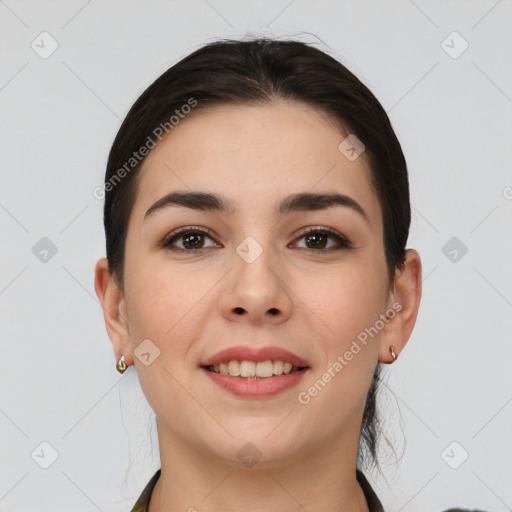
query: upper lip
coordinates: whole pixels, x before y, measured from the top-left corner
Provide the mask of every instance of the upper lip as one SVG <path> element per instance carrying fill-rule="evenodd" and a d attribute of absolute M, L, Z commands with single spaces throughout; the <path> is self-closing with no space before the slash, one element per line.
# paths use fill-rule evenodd
<path fill-rule="evenodd" d="M 202 366 L 208 366 L 228 362 L 232 360 L 236 360 L 240 361 L 245 360 L 259 362 L 270 360 L 274 361 L 279 360 L 291 363 L 298 367 L 308 367 L 310 363 L 287 350 L 276 346 L 257 347 L 244 345 L 239 345 L 223 349 L 199 364 Z"/>

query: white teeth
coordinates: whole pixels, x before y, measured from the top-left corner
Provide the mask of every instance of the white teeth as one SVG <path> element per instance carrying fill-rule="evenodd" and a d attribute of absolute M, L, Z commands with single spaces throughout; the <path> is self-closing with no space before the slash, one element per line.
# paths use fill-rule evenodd
<path fill-rule="evenodd" d="M 241 372 L 240 365 L 239 361 L 233 360 L 228 363 L 228 371 L 229 375 L 236 376 L 240 376 Z"/>
<path fill-rule="evenodd" d="M 273 362 L 273 373 L 276 375 L 281 375 L 283 372 L 284 365 L 283 361 L 278 361 L 280 360 Z"/>
<path fill-rule="evenodd" d="M 273 364 L 271 360 L 267 360 L 269 361 L 258 362 L 256 365 L 256 376 L 262 378 L 267 377 L 271 377 L 273 374 Z"/>
<path fill-rule="evenodd" d="M 298 371 L 298 367 L 293 365 L 291 363 L 278 360 L 274 361 L 268 360 L 260 362 L 255 362 L 247 360 L 237 361 L 239 360 L 233 360 L 208 367 L 211 370 L 219 374 L 247 378 L 268 378 L 274 375 L 290 374 L 290 373 Z"/>
<path fill-rule="evenodd" d="M 256 365 L 254 362 L 250 361 L 241 361 L 240 366 L 240 376 L 243 377 L 255 377 L 256 375 Z"/>

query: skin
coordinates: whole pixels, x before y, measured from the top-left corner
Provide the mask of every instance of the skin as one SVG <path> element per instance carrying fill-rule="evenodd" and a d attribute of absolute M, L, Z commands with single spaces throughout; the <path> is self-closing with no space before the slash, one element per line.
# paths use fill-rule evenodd
<path fill-rule="evenodd" d="M 134 364 L 144 393 L 156 414 L 162 472 L 150 501 L 150 512 L 188 510 L 191 506 L 202 512 L 250 510 L 312 511 L 369 511 L 355 474 L 357 451 L 365 401 L 377 362 L 391 363 L 390 344 L 399 355 L 414 328 L 421 295 L 421 262 L 417 251 L 408 249 L 404 271 L 397 270 L 393 287 L 388 287 L 380 204 L 370 182 L 370 171 L 364 154 L 350 162 L 337 148 L 346 135 L 333 121 L 306 105 L 280 100 L 265 106 L 224 106 L 196 113 L 183 120 L 144 160 L 126 240 L 124 294 L 109 271 L 107 259 L 99 259 L 95 271 L 95 289 L 103 307 L 106 326 L 117 360 L 124 354 L 127 365 Z M 240 399 L 217 387 L 199 368 L 199 363 L 223 348 L 236 345 L 278 345 L 310 361 L 311 369 L 299 385 L 272 398 Z M 272 206 L 290 193 L 329 191 L 344 193 L 360 203 L 370 222 L 348 207 L 292 213 L 281 219 L 274 217 Z M 236 210 L 231 216 L 174 206 L 144 219 L 145 211 L 159 199 L 175 189 L 220 193 L 234 202 Z M 361 331 L 371 326 L 396 302 L 402 308 L 306 406 L 297 400 L 298 393 L 308 389 L 348 349 Z M 209 228 L 215 236 L 205 235 L 199 244 L 203 252 L 192 254 L 159 247 L 157 241 L 183 225 Z M 316 254 L 308 250 L 316 246 L 298 232 L 308 226 L 331 228 L 353 241 L 354 249 L 339 248 L 335 238 L 324 239 L 325 254 Z M 261 245 L 263 253 L 250 264 L 239 256 L 235 248 L 249 235 Z M 150 339 L 161 353 L 148 367 L 133 352 L 143 339 Z M 261 459 L 251 469 L 244 466 L 236 454 L 248 441 L 261 451 Z M 190 251 L 182 236 L 173 246 Z"/>

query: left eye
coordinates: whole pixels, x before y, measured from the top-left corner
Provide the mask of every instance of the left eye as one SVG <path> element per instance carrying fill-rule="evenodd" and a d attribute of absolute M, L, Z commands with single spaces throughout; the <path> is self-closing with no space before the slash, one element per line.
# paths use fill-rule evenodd
<path fill-rule="evenodd" d="M 327 238 L 334 239 L 337 243 L 339 249 L 351 249 L 353 246 L 352 242 L 346 237 L 328 229 L 323 229 L 315 228 L 303 233 L 298 239 L 306 238 L 307 242 L 305 243 L 312 243 L 314 247 L 312 248 L 306 247 L 307 250 L 320 253 L 323 252 L 328 252 L 325 248 Z"/>
<path fill-rule="evenodd" d="M 210 233 L 201 229 L 184 228 L 165 238 L 160 244 L 162 247 L 174 250 L 189 252 L 194 252 L 205 249 L 204 244 L 205 237 L 213 240 Z M 346 237 L 328 229 L 323 229 L 315 228 L 301 234 L 297 240 L 306 239 L 306 244 L 313 244 L 313 248 L 305 247 L 305 249 L 317 253 L 328 252 L 326 248 L 327 239 L 334 239 L 337 243 L 339 249 L 351 249 L 353 246 L 352 242 Z M 181 239 L 184 247 L 177 247 L 173 244 Z M 333 249 L 332 245 L 329 249 Z"/>

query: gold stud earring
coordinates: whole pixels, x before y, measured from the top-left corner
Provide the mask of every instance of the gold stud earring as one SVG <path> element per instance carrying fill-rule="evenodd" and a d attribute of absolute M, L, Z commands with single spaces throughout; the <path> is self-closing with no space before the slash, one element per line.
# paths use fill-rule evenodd
<path fill-rule="evenodd" d="M 127 366 L 124 359 L 124 354 L 118 362 L 117 361 L 116 367 L 117 371 L 122 374 L 126 370 Z"/>
<path fill-rule="evenodd" d="M 398 358 L 397 357 L 394 351 L 395 346 L 390 346 L 389 350 L 394 361 Z"/>

